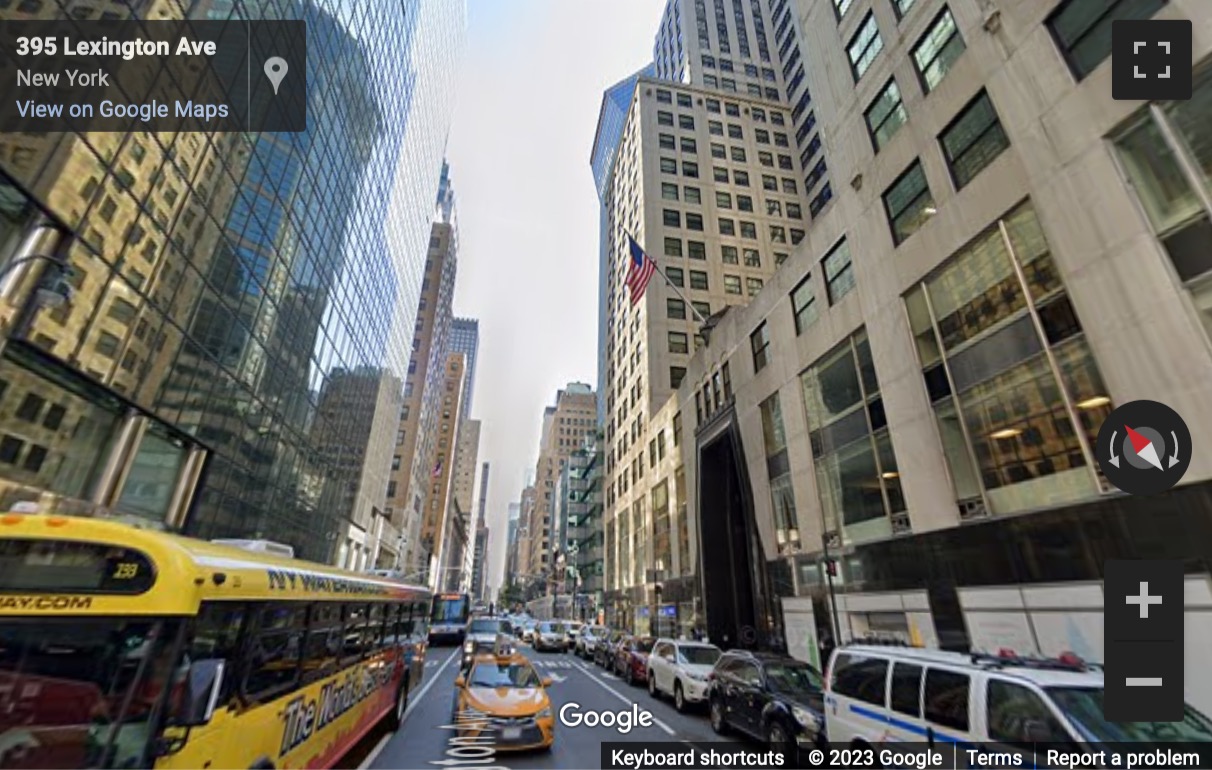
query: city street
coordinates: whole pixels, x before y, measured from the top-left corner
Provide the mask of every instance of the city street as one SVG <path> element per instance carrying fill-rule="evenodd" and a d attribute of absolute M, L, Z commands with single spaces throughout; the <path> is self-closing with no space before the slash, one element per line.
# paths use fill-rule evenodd
<path fill-rule="evenodd" d="M 549 693 L 557 720 L 555 744 L 549 752 L 499 753 L 493 760 L 493 766 L 516 768 L 575 768 L 600 767 L 600 743 L 611 741 L 661 742 L 678 741 L 735 741 L 713 734 L 703 706 L 679 715 L 669 699 L 654 700 L 642 686 L 630 686 L 591 663 L 564 653 L 535 653 L 527 647 L 521 647 L 541 675 L 553 679 Z M 393 735 L 386 736 L 361 766 L 385 770 L 404 768 L 440 767 L 458 763 L 455 755 L 447 754 L 454 731 L 439 729 L 450 724 L 459 649 L 433 648 L 426 666 L 426 679 L 410 705 L 403 727 Z M 568 727 L 558 723 L 559 708 L 570 701 L 579 704 L 582 711 L 626 711 L 634 703 L 654 714 L 652 727 L 634 728 L 625 735 L 612 728 Z"/>

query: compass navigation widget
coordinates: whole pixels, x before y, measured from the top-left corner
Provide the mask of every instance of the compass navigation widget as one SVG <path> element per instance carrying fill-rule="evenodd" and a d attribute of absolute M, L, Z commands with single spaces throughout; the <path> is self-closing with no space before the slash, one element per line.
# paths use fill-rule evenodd
<path fill-rule="evenodd" d="M 1101 427 L 1095 453 L 1103 473 L 1116 487 L 1130 494 L 1141 495 L 1157 494 L 1173 487 L 1185 474 L 1191 459 L 1191 433 L 1181 417 L 1166 405 L 1151 400 L 1138 400 L 1123 405 L 1112 411 Z"/>

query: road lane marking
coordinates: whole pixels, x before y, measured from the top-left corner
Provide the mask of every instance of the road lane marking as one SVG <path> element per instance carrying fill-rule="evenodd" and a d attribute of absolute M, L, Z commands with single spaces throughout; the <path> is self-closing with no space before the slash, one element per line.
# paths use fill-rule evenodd
<path fill-rule="evenodd" d="M 587 674 L 589 679 L 603 688 L 625 703 L 631 705 L 636 703 L 635 699 L 627 697 L 596 677 L 593 676 L 591 671 L 580 664 L 576 666 Z M 653 713 L 653 723 L 665 731 L 669 735 L 676 735 L 675 731 Z"/>
<path fill-rule="evenodd" d="M 380 740 L 359 766 L 357 770 L 367 770 L 374 762 L 386 747 L 390 739 L 396 735 L 403 726 L 412 710 L 435 682 L 445 667 L 458 656 L 458 649 L 449 655 L 425 682 L 420 690 L 412 697 L 411 695 L 401 722 L 401 726 L 397 731 L 388 733 Z M 427 665 L 431 661 L 426 661 Z"/>
<path fill-rule="evenodd" d="M 383 751 L 386 745 L 396 733 L 388 733 L 383 736 L 372 750 L 364 761 L 358 766 L 358 770 L 367 770 Z"/>

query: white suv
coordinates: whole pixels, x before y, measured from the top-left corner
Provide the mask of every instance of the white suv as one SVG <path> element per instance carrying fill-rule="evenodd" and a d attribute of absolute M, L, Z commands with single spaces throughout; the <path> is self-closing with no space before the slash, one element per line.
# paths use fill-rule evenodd
<path fill-rule="evenodd" d="M 684 711 L 689 703 L 703 702 L 706 698 L 708 679 L 721 652 L 720 648 L 707 643 L 667 639 L 657 639 L 648 657 L 647 676 L 649 693 L 656 698 L 663 693 L 673 696 L 677 711 Z"/>
<path fill-rule="evenodd" d="M 1015 746 L 1046 742 L 1061 750 L 1067 745 L 1079 752 L 1078 744 L 1126 741 L 1173 741 L 1212 742 L 1212 722 L 1188 705 L 1183 722 L 1109 722 L 1103 717 L 1104 675 L 1098 666 L 1089 666 L 1070 654 L 1058 659 L 1023 658 L 1011 655 L 966 654 L 924 649 L 857 645 L 840 647 L 832 655 L 827 678 L 825 699 L 826 733 L 834 748 L 878 749 L 881 742 L 911 742 Z"/>

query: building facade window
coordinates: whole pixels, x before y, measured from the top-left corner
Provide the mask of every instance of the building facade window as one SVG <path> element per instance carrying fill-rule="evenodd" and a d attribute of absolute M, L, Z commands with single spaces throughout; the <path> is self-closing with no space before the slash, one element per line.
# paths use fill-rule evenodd
<path fill-rule="evenodd" d="M 975 238 L 905 297 L 906 305 L 924 377 L 961 512 L 1001 514 L 1074 502 L 1098 495 L 1100 487 L 1090 449 L 1112 405 L 1034 210 L 1028 200 Z"/>
<path fill-rule="evenodd" d="M 1009 141 L 986 91 L 981 91 L 940 134 L 939 139 L 957 190 L 961 189 L 994 160 L 1009 146 Z"/>
<path fill-rule="evenodd" d="M 777 546 L 780 554 L 797 552 L 801 545 L 791 473 L 779 394 L 776 392 L 760 404 L 767 472 L 770 486 L 773 519 Z"/>
<path fill-rule="evenodd" d="M 690 270 L 690 288 L 700 290 L 708 290 L 709 288 L 708 276 L 706 272 L 694 270 Z"/>
<path fill-rule="evenodd" d="M 817 310 L 815 304 L 815 294 L 810 273 L 794 288 L 791 294 L 791 299 L 796 336 L 800 335 L 817 319 Z"/>
<path fill-rule="evenodd" d="M 913 50 L 912 56 L 925 93 L 930 93 L 942 80 L 965 50 L 966 46 L 959 32 L 949 8 L 945 7 Z"/>
<path fill-rule="evenodd" d="M 667 298 L 667 317 L 671 319 L 682 320 L 686 319 L 686 309 L 685 304 L 682 300 L 674 298 Z"/>
<path fill-rule="evenodd" d="M 898 245 L 921 228 L 936 211 L 933 198 L 926 179 L 920 159 L 915 161 L 884 193 L 883 197 L 892 232 L 894 243 Z"/>
<path fill-rule="evenodd" d="M 893 533 L 892 516 L 905 510 L 895 455 L 889 434 L 878 382 L 865 330 L 860 330 L 802 373 L 801 384 L 827 540 L 846 545 L 889 536 Z"/>
<path fill-rule="evenodd" d="M 1063 0 L 1048 19 L 1047 25 L 1055 41 L 1077 81 L 1082 80 L 1111 55 L 1111 26 L 1114 21 L 1125 19 L 1148 19 L 1165 5 L 1165 0 Z"/>
<path fill-rule="evenodd" d="M 751 345 L 751 349 L 755 373 L 759 372 L 768 364 L 768 350 L 770 343 L 769 330 L 765 321 L 750 335 Z"/>
<path fill-rule="evenodd" d="M 899 19 L 903 18 L 915 4 L 916 0 L 891 0 L 893 8 L 898 18 Z"/>
<path fill-rule="evenodd" d="M 723 278 L 724 282 L 725 293 L 732 295 L 740 295 L 742 292 L 740 276 L 724 274 Z"/>
<path fill-rule="evenodd" d="M 830 305 L 836 304 L 855 287 L 855 280 L 849 246 L 847 241 L 843 239 L 822 259 L 822 266 L 826 282 L 827 295 Z"/>
<path fill-rule="evenodd" d="M 891 79 L 865 112 L 865 118 L 874 150 L 878 153 L 908 119 L 907 113 L 902 101 L 900 91 L 895 79 Z"/>
<path fill-rule="evenodd" d="M 1160 104 L 1157 110 L 1143 110 L 1114 140 L 1118 156 L 1151 225 L 1178 278 L 1188 291 L 1208 334 L 1212 337 L 1212 255 L 1206 245 L 1212 242 L 1212 209 L 1206 207 L 1197 191 L 1202 184 L 1206 190 L 1212 190 L 1212 69 L 1204 69 L 1195 75 L 1192 100 Z M 1174 137 L 1174 144 L 1166 137 Z"/>
<path fill-rule="evenodd" d="M 869 12 L 846 48 L 854 79 L 858 81 L 869 68 L 878 54 L 882 51 L 882 41 L 877 23 L 873 12 Z"/>
<path fill-rule="evenodd" d="M 678 238 L 672 238 L 666 237 L 664 240 L 664 255 L 669 256 L 680 257 L 683 253 L 682 241 Z"/>

